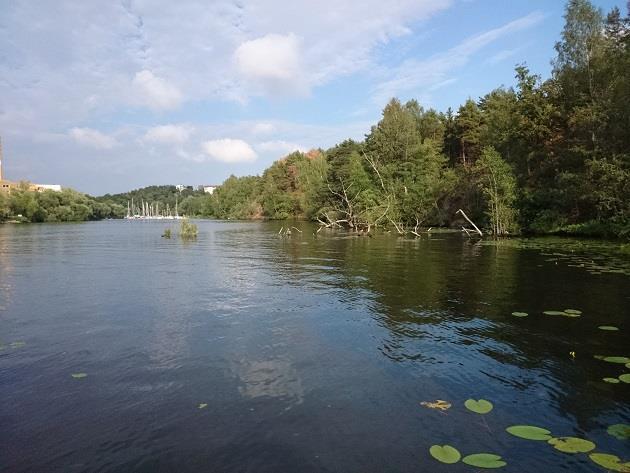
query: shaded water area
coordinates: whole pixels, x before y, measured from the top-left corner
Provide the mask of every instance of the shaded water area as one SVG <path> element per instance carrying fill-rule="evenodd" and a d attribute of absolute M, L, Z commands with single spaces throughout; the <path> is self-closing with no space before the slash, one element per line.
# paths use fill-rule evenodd
<path fill-rule="evenodd" d="M 322 232 L 315 238 L 312 225 L 297 223 L 304 231 L 284 238 L 276 235 L 283 222 L 243 223 L 200 221 L 198 241 L 159 238 L 167 223 L 112 221 L 85 224 L 0 226 L 0 472 L 477 472 L 465 464 L 442 465 L 428 455 L 431 444 L 451 444 L 464 454 L 488 452 L 503 456 L 506 472 L 605 472 L 584 454 L 563 454 L 546 443 L 519 439 L 504 432 L 512 424 L 532 424 L 549 429 L 554 435 L 584 437 L 597 444 L 596 451 L 614 454 L 630 462 L 630 441 L 613 437 L 605 431 L 611 424 L 630 423 L 630 384 L 602 382 L 603 377 L 617 377 L 630 368 L 596 359 L 594 355 L 630 357 L 630 261 L 603 243 L 554 239 L 479 242 L 458 234 L 440 234 L 415 240 L 384 234 L 369 238 Z M 495 409 L 483 416 L 468 411 L 463 404 L 468 398 L 491 400 Z M 572 309 L 583 311 L 580 318 L 546 315 L 542 311 Z M 421 401 L 447 400 L 453 407 L 444 411 L 426 408 Z M 599 330 L 600 325 L 618 326 L 618 331 Z M 514 311 L 528 312 L 528 317 L 512 317 Z"/>

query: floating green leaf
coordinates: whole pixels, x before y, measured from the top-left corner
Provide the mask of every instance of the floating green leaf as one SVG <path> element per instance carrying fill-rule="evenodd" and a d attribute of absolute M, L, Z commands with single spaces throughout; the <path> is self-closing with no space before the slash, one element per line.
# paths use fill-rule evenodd
<path fill-rule="evenodd" d="M 603 355 L 594 355 L 594 358 L 598 360 L 604 360 L 606 357 Z"/>
<path fill-rule="evenodd" d="M 621 463 L 621 459 L 615 455 L 600 453 L 592 453 L 588 456 L 593 462 L 602 467 L 608 470 L 618 472 L 630 472 L 630 462 L 625 463 Z"/>
<path fill-rule="evenodd" d="M 20 348 L 25 346 L 26 344 L 25 342 L 21 341 L 15 341 L 17 342 L 12 342 L 10 345 L 11 348 Z"/>
<path fill-rule="evenodd" d="M 528 313 L 522 312 L 514 312 L 510 315 L 517 317 L 524 317 L 528 316 Z"/>
<path fill-rule="evenodd" d="M 630 439 L 630 425 L 626 424 L 616 424 L 609 426 L 607 430 L 608 434 L 620 440 Z"/>
<path fill-rule="evenodd" d="M 443 463 L 450 464 L 456 463 L 461 459 L 461 455 L 459 451 L 455 448 L 449 445 L 432 445 L 429 451 L 432 457 L 439 461 Z"/>
<path fill-rule="evenodd" d="M 469 410 L 476 413 L 481 414 L 486 414 L 490 412 L 493 408 L 493 404 L 487 400 L 481 399 L 479 400 L 469 399 L 465 401 L 465 407 Z"/>
<path fill-rule="evenodd" d="M 602 381 L 613 384 L 617 384 L 621 382 L 620 381 L 618 378 L 613 378 L 607 377 L 602 379 L 604 380 Z"/>
<path fill-rule="evenodd" d="M 595 444 L 592 442 L 587 440 L 574 437 L 561 437 L 557 438 L 553 438 L 548 441 L 549 444 L 553 445 L 556 449 L 565 453 L 585 453 L 590 451 L 595 448 Z"/>
<path fill-rule="evenodd" d="M 617 356 L 609 356 L 603 358 L 604 361 L 612 363 L 625 364 L 630 362 L 630 358 Z"/>
<path fill-rule="evenodd" d="M 75 373 L 71 375 L 71 376 L 76 379 L 79 379 L 87 377 L 87 374 L 85 373 Z"/>
<path fill-rule="evenodd" d="M 625 373 L 619 376 L 619 380 L 625 383 L 626 383 L 630 384 L 630 373 Z"/>
<path fill-rule="evenodd" d="M 618 331 L 619 329 L 615 326 L 609 326 L 603 325 L 605 326 L 599 326 L 598 329 L 608 331 Z"/>
<path fill-rule="evenodd" d="M 479 453 L 466 456 L 462 460 L 465 464 L 479 468 L 484 468 L 489 469 L 500 468 L 508 464 L 502 460 L 501 456 L 493 454 L 485 453 Z"/>
<path fill-rule="evenodd" d="M 546 429 L 534 426 L 528 425 L 515 425 L 507 428 L 506 431 L 512 435 L 521 438 L 529 440 L 542 441 L 547 441 L 551 439 L 551 432 Z"/>
<path fill-rule="evenodd" d="M 206 403 L 200 403 L 198 407 L 199 409 L 203 409 L 207 407 L 208 404 Z"/>
<path fill-rule="evenodd" d="M 582 313 L 582 311 L 574 309 L 565 309 L 564 312 L 568 314 L 575 315 L 581 315 Z"/>
<path fill-rule="evenodd" d="M 549 311 L 547 311 L 542 312 L 546 315 L 566 315 L 566 313 L 562 311 L 547 310 Z"/>
<path fill-rule="evenodd" d="M 626 362 L 625 367 L 630 368 L 630 362 L 628 363 L 627 364 Z"/>

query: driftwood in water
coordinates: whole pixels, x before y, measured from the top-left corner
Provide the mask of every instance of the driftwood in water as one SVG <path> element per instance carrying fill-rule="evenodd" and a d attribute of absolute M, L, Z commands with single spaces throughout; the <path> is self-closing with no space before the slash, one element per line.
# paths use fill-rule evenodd
<path fill-rule="evenodd" d="M 465 213 L 462 209 L 460 209 L 455 213 L 461 213 L 462 216 L 473 226 L 477 233 L 481 236 L 483 236 L 482 232 L 481 231 L 474 223 Z M 464 231 L 465 230 L 467 234 L 468 232 L 464 227 Z"/>

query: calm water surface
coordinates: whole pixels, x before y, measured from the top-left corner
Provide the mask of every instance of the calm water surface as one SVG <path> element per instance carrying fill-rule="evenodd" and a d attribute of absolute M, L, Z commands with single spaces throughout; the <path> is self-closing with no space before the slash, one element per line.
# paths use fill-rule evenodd
<path fill-rule="evenodd" d="M 369 238 L 320 233 L 316 239 L 310 226 L 286 239 L 276 235 L 282 223 L 199 222 L 199 240 L 190 243 L 159 238 L 166 223 L 113 221 L 72 225 L 0 225 L 0 472 L 473 472 L 472 466 L 439 464 L 427 454 L 431 444 L 452 444 L 465 454 L 484 452 L 500 454 L 508 463 L 504 472 L 604 472 L 583 454 L 562 454 L 543 442 L 524 441 L 506 434 L 504 428 L 514 424 L 533 424 L 548 428 L 557 436 L 584 436 L 597 444 L 597 450 L 630 460 L 630 440 L 619 440 L 605 433 L 610 424 L 630 423 L 630 384 L 604 384 L 602 377 L 617 377 L 629 368 L 593 359 L 593 354 L 630 356 L 630 261 L 608 251 L 606 245 L 552 239 L 500 244 L 476 243 L 455 233 L 408 241 L 388 234 Z M 495 409 L 483 418 L 463 408 L 467 398 L 492 400 Z M 581 318 L 542 315 L 542 310 L 583 310 Z M 419 403 L 441 399 L 453 403 L 446 412 L 429 409 Z M 599 325 L 616 325 L 619 332 L 599 331 Z M 529 312 L 529 318 L 513 318 L 512 311 Z"/>

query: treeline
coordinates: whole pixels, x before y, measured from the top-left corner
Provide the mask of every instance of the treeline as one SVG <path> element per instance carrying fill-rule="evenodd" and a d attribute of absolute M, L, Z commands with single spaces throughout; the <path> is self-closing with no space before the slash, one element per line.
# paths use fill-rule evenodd
<path fill-rule="evenodd" d="M 403 104 L 394 98 L 383 110 L 382 118 L 362 142 L 346 141 L 330 149 L 290 155 L 272 165 L 260 176 L 230 177 L 210 196 L 193 196 L 195 214 L 223 218 L 309 218 L 330 226 L 341 225 L 360 230 L 386 225 L 404 234 L 422 226 L 459 225 L 457 210 L 462 208 L 474 221 L 497 234 L 566 232 L 599 235 L 630 236 L 630 19 L 615 8 L 606 17 L 587 0 L 570 0 L 566 6 L 564 31 L 557 45 L 552 77 L 544 81 L 523 65 L 517 66 L 515 88 L 500 87 L 477 100 L 468 100 L 456 112 L 425 110 L 415 99 Z"/>
<path fill-rule="evenodd" d="M 107 203 L 114 203 L 124 206 L 126 213 L 127 205 L 133 201 L 134 206 L 140 206 L 142 202 L 153 203 L 159 203 L 159 208 L 163 210 L 169 208 L 174 212 L 177 205 L 180 214 L 187 215 L 200 216 L 204 214 L 203 209 L 197 204 L 204 200 L 198 198 L 205 196 L 203 191 L 195 190 L 191 187 L 186 187 L 180 191 L 173 185 L 162 185 L 160 186 L 150 186 L 143 188 L 130 191 L 126 193 L 114 194 L 107 194 L 96 198 L 97 201 Z"/>
<path fill-rule="evenodd" d="M 123 218 L 127 208 L 114 202 L 99 201 L 85 194 L 69 189 L 64 189 L 60 192 L 49 190 L 38 192 L 30 190 L 28 183 L 23 183 L 17 189 L 13 189 L 10 193 L 0 193 L 0 222 L 10 221 L 31 222 L 68 222 L 94 220 L 99 220 L 109 218 Z"/>

